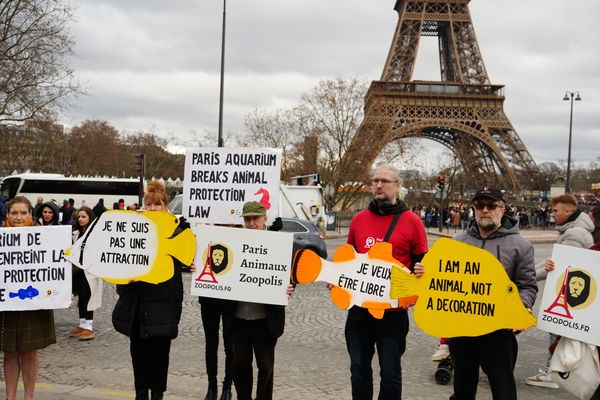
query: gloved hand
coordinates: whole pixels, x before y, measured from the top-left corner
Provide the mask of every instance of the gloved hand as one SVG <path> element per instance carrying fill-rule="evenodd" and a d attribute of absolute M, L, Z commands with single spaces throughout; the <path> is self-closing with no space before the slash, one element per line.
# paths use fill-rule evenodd
<path fill-rule="evenodd" d="M 283 227 L 282 220 L 280 217 L 276 217 L 273 223 L 268 229 L 270 231 L 278 231 L 282 229 Z"/>

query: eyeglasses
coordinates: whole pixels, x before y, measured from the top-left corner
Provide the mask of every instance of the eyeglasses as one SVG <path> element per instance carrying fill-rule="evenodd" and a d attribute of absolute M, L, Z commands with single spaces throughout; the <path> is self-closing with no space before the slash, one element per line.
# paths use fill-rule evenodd
<path fill-rule="evenodd" d="M 391 183 L 396 183 L 400 182 L 395 180 L 381 179 L 372 179 L 372 181 L 371 181 L 373 185 L 376 185 L 380 183 L 383 185 Z"/>
<path fill-rule="evenodd" d="M 503 207 L 501 205 L 494 203 L 489 204 L 479 203 L 475 203 L 474 206 L 477 210 L 481 211 L 485 209 L 486 207 L 489 211 L 493 211 L 495 210 L 499 207 Z"/>

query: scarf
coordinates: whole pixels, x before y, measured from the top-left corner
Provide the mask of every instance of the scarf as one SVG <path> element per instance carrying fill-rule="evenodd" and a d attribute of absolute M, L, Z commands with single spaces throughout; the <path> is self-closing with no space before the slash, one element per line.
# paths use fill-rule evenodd
<path fill-rule="evenodd" d="M 408 209 L 407 208 L 404 202 L 400 200 L 393 204 L 387 200 L 382 200 L 374 199 L 369 202 L 368 209 L 375 214 L 381 216 L 396 214 L 400 214 Z"/>
<path fill-rule="evenodd" d="M 33 226 L 33 220 L 31 216 L 30 215 L 23 226 Z M 10 223 L 9 219 L 7 218 L 5 221 L 5 227 L 17 227 Z"/>

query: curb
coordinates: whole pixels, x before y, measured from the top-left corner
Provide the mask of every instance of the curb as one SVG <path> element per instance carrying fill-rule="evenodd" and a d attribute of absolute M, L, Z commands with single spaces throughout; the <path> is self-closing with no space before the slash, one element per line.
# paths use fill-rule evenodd
<path fill-rule="evenodd" d="M 106 400 L 125 399 L 135 399 L 135 392 L 131 391 L 121 391 L 113 389 L 105 389 L 86 386 L 82 386 L 66 385 L 42 382 L 36 382 L 35 392 L 37 397 L 48 399 L 64 400 L 73 399 L 102 399 Z M 20 380 L 18 388 L 18 393 L 20 397 L 23 393 L 23 386 Z M 169 395 L 169 399 L 176 400 L 186 400 L 186 398 Z M 0 381 L 0 388 L 4 389 L 6 385 L 4 381 Z"/>

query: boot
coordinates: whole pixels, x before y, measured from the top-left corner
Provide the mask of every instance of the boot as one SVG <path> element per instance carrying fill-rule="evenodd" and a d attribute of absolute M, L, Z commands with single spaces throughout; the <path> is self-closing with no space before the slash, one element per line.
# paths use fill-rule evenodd
<path fill-rule="evenodd" d="M 135 400 L 149 400 L 149 397 L 148 390 L 144 390 L 146 391 L 137 392 L 136 390 L 136 395 Z"/>
<path fill-rule="evenodd" d="M 152 391 L 151 394 L 151 400 L 162 400 L 163 398 L 163 392 L 158 392 Z"/>
<path fill-rule="evenodd" d="M 204 400 L 217 400 L 217 390 L 218 389 L 209 387 L 206 396 Z"/>
<path fill-rule="evenodd" d="M 230 386 L 224 386 L 222 392 L 220 399 L 221 400 L 230 400 L 232 399 L 232 395 L 231 388 Z"/>

